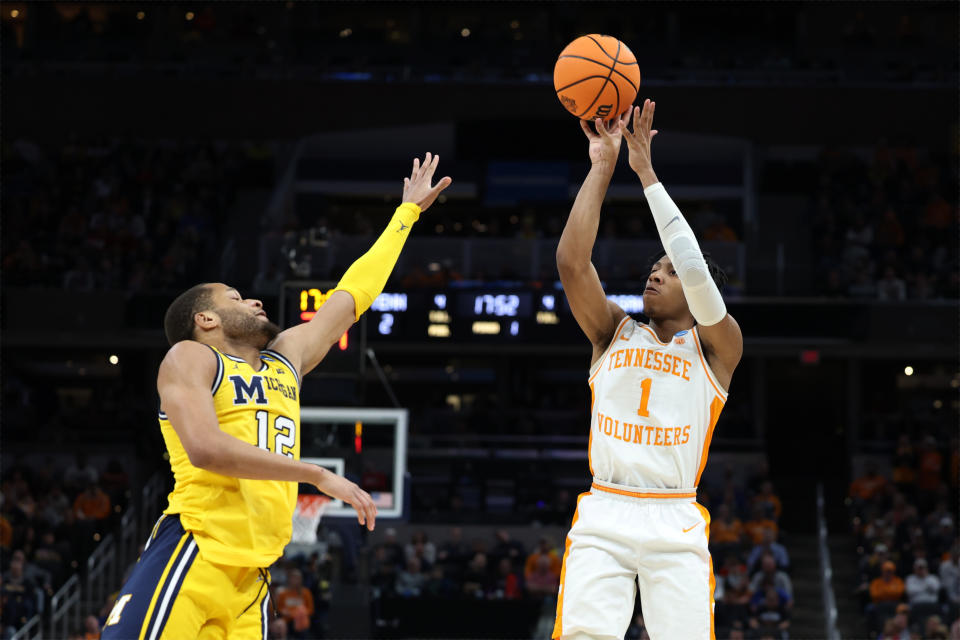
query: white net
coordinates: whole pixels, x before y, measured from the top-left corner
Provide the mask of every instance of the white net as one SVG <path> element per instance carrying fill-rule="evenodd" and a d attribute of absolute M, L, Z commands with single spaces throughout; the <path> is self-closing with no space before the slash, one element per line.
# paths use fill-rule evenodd
<path fill-rule="evenodd" d="M 330 500 L 326 495 L 300 494 L 298 498 L 292 521 L 292 538 L 291 542 L 299 544 L 315 544 L 317 540 L 317 529 L 324 511 Z"/>

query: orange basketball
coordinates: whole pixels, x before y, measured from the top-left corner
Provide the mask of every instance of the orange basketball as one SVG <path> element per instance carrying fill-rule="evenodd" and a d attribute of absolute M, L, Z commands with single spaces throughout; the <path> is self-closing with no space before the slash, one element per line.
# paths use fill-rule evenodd
<path fill-rule="evenodd" d="M 598 117 L 607 120 L 620 115 L 629 109 L 636 97 L 640 83 L 640 74 L 636 58 L 626 45 L 612 36 L 590 34 L 575 39 L 561 53 L 554 68 L 554 85 L 558 98 L 567 110 L 580 119 L 592 120 Z"/>

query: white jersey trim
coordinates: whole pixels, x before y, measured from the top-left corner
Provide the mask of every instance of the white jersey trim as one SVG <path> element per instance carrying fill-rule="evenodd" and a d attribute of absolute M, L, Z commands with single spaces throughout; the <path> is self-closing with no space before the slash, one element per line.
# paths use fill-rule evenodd
<path fill-rule="evenodd" d="M 714 389 L 725 403 L 728 396 L 728 391 L 720 384 L 709 363 L 705 353 L 705 349 L 699 335 L 698 327 L 694 326 L 693 331 L 696 338 L 696 345 L 697 351 L 709 380 L 714 385 Z"/>
<path fill-rule="evenodd" d="M 619 323 L 607 347 L 602 354 L 593 365 L 592 364 L 589 370 L 589 378 L 592 379 L 611 350 L 623 329 L 628 321 L 633 319 L 631 317 L 628 313 Z"/>

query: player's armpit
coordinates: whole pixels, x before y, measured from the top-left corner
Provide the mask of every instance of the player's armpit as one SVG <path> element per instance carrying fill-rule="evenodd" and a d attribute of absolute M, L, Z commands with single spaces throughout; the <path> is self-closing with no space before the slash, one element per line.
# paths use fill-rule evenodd
<path fill-rule="evenodd" d="M 351 294 L 343 289 L 332 293 L 309 322 L 295 326 L 280 333 L 269 347 L 287 358 L 299 371 L 300 379 L 319 364 L 331 347 L 355 322 L 355 303 Z"/>
<path fill-rule="evenodd" d="M 202 468 L 215 451 L 214 443 L 219 427 L 211 391 L 218 365 L 217 356 L 209 347 L 198 342 L 188 340 L 177 343 L 168 351 L 159 368 L 157 386 L 161 404 L 160 409 L 165 412 L 176 432 L 193 465 Z"/>
<path fill-rule="evenodd" d="M 607 300 L 598 275 L 593 264 L 588 262 L 585 266 L 574 267 L 563 263 L 562 259 L 558 254 L 558 269 L 565 294 L 573 314 L 581 329 L 594 347 L 593 361 L 606 349 L 619 323 L 626 314 L 618 305 Z"/>
<path fill-rule="evenodd" d="M 742 358 L 743 350 L 743 338 L 741 330 L 733 316 L 727 313 L 721 321 L 711 326 L 698 325 L 697 330 L 711 369 L 725 390 L 729 390 L 732 374 Z"/>

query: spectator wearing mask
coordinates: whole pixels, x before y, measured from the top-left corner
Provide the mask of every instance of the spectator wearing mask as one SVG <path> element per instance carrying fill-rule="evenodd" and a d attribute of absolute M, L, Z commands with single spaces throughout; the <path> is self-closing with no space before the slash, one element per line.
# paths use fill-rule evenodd
<path fill-rule="evenodd" d="M 419 558 L 414 556 L 409 558 L 404 569 L 398 573 L 395 590 L 398 596 L 408 598 L 420 596 L 428 577 L 422 572 L 422 564 Z"/>
<path fill-rule="evenodd" d="M 939 569 L 939 577 L 943 588 L 950 603 L 955 606 L 960 605 L 960 543 L 955 543 L 951 548 L 949 556 L 941 562 Z"/>
<path fill-rule="evenodd" d="M 748 537 L 753 544 L 762 544 L 764 537 L 764 531 L 768 530 L 772 532 L 775 539 L 778 533 L 778 527 L 775 521 L 767 517 L 763 504 L 754 504 L 751 519 L 746 522 L 744 527 Z"/>
<path fill-rule="evenodd" d="M 775 541 L 773 532 L 769 530 L 763 530 L 763 540 L 761 544 L 754 546 L 748 557 L 747 563 L 749 570 L 755 570 L 759 561 L 763 555 L 768 554 L 773 556 L 779 569 L 787 569 L 790 563 L 788 554 L 785 547 Z"/>
<path fill-rule="evenodd" d="M 760 492 L 754 496 L 752 501 L 754 505 L 759 505 L 763 507 L 764 513 L 771 514 L 774 520 L 778 520 L 782 512 L 782 505 L 780 499 L 774 492 L 772 482 L 768 480 L 762 482 Z"/>
<path fill-rule="evenodd" d="M 767 553 L 761 557 L 760 569 L 752 576 L 750 588 L 752 592 L 756 593 L 765 584 L 769 584 L 782 591 L 787 595 L 788 599 L 792 600 L 793 596 L 793 590 L 792 583 L 789 577 L 785 572 L 778 570 L 775 558 L 773 554 Z"/>
<path fill-rule="evenodd" d="M 908 576 L 905 585 L 905 589 L 908 600 L 911 605 L 924 604 L 933 604 L 937 602 L 940 588 L 940 579 L 936 576 L 929 573 L 927 561 L 923 558 L 917 558 L 913 565 L 913 573 Z"/>

